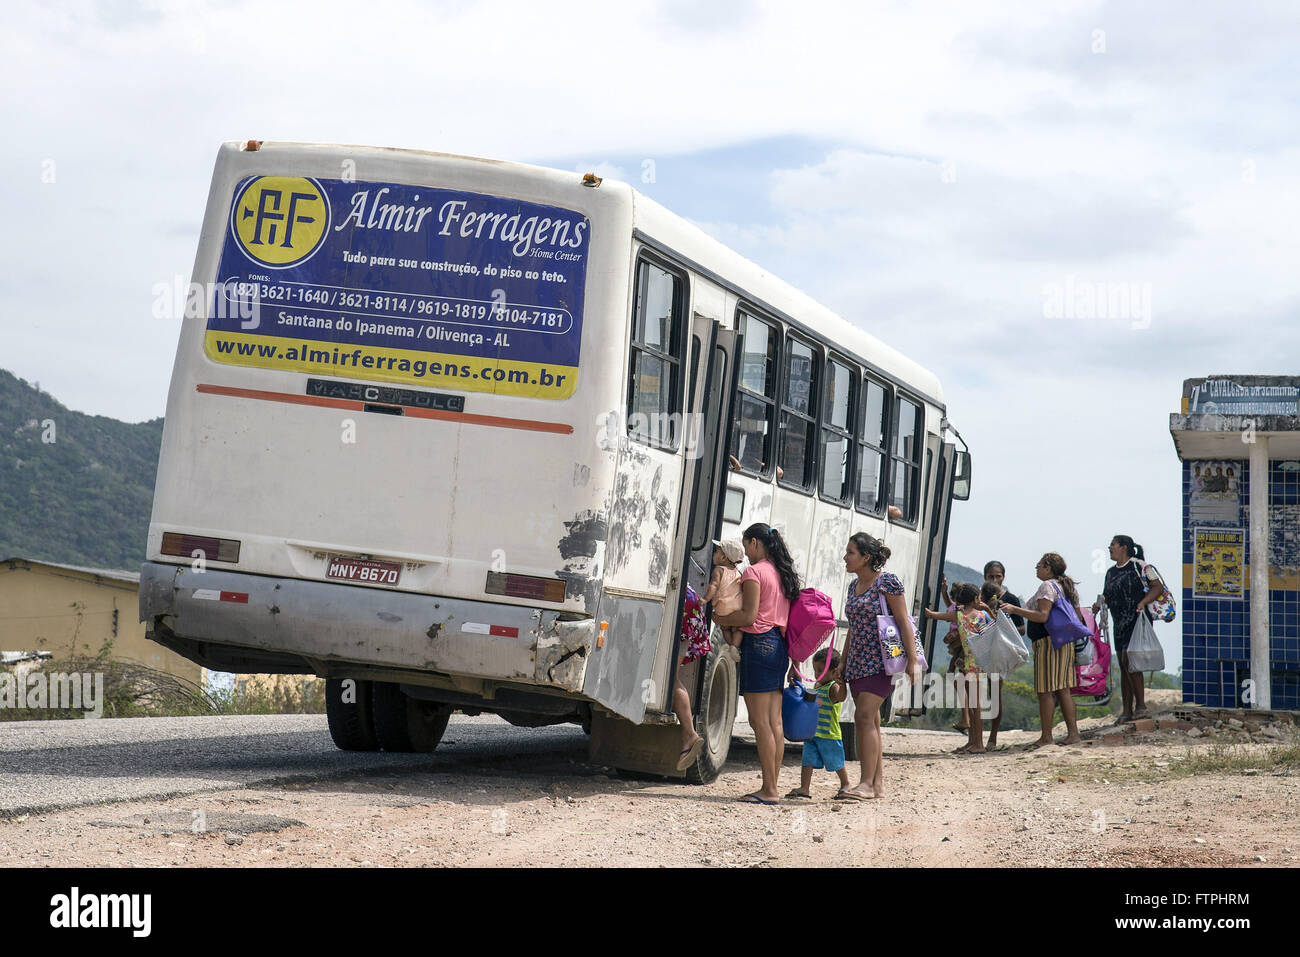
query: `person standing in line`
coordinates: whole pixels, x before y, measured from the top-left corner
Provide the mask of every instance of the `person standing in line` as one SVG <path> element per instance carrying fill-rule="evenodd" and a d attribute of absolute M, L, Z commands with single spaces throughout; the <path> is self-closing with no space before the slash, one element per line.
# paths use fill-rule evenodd
<path fill-rule="evenodd" d="M 1164 594 L 1164 588 L 1154 567 L 1143 563 L 1143 548 L 1126 535 L 1115 535 L 1109 546 L 1109 555 L 1116 564 L 1107 570 L 1101 599 L 1091 607 L 1095 616 L 1103 603 L 1108 609 L 1111 617 L 1114 646 L 1120 662 L 1122 699 L 1123 707 L 1118 724 L 1150 716 L 1145 704 L 1143 673 L 1128 670 L 1128 648 L 1139 614 L 1144 614 L 1148 605 Z"/>
<path fill-rule="evenodd" d="M 921 679 L 921 670 L 916 653 L 914 632 L 908 613 L 902 582 L 894 575 L 883 570 L 891 554 L 889 547 L 865 533 L 856 533 L 849 539 L 844 557 L 846 571 L 857 578 L 849 586 L 845 609 L 849 628 L 842 668 L 855 704 L 855 729 L 861 767 L 860 782 L 836 796 L 842 799 L 865 801 L 884 797 L 881 721 L 881 705 L 892 689 L 892 677 L 885 672 L 877 622 L 883 596 L 898 628 L 907 659 L 906 673 L 913 684 Z"/>
<path fill-rule="evenodd" d="M 741 575 L 742 609 L 727 615 L 719 615 L 714 619 L 722 628 L 739 627 L 744 634 L 740 645 L 739 686 L 755 736 L 761 768 L 761 788 L 744 796 L 741 801 L 775 806 L 779 801 L 778 779 L 784 756 L 784 732 L 781 710 L 781 694 L 790 664 L 784 630 L 787 623 L 790 605 L 799 596 L 800 584 L 792 559 L 779 532 L 763 523 L 757 523 L 747 528 L 742 535 L 743 546 L 750 563 Z"/>
<path fill-rule="evenodd" d="M 1062 594 L 1077 610 L 1078 598 L 1075 582 L 1065 574 L 1067 565 L 1058 553 L 1045 553 L 1036 567 L 1036 574 L 1041 584 L 1027 604 L 1032 607 L 1019 607 L 1003 603 L 1002 611 L 1021 615 L 1028 621 L 1028 636 L 1032 643 L 1034 664 L 1035 689 L 1039 702 L 1041 729 L 1039 738 L 1030 748 L 1054 743 L 1052 732 L 1054 713 L 1058 703 L 1067 727 L 1067 736 L 1060 744 L 1080 743 L 1082 739 L 1078 732 L 1075 709 L 1070 690 L 1077 681 L 1073 642 L 1066 642 L 1061 648 L 1054 648 L 1045 625 L 1058 596 Z"/>
<path fill-rule="evenodd" d="M 815 689 L 818 699 L 818 723 L 814 738 L 804 743 L 802 761 L 800 786 L 784 795 L 788 799 L 811 799 L 811 784 L 814 770 L 825 769 L 837 774 L 840 785 L 837 797 L 841 797 L 849 787 L 840 721 L 841 704 L 848 695 L 840 673 L 840 654 L 832 649 L 823 648 L 813 656 L 814 673 L 827 672 L 826 677 L 816 684 Z"/>
<path fill-rule="evenodd" d="M 996 590 L 998 601 L 1001 605 L 1017 606 L 1021 605 L 1021 598 L 1004 587 L 1005 567 L 1000 561 L 992 560 L 983 565 L 984 585 L 992 585 Z M 998 681 L 996 715 L 992 720 L 987 745 L 988 750 L 996 749 L 1003 710 L 1003 691 L 1001 681 Z M 1013 614 L 1008 617 L 1022 637 L 1027 633 L 1025 619 L 1019 615 Z M 964 715 L 953 727 L 964 734 L 968 731 L 968 722 Z M 990 605 L 991 611 L 996 615 L 997 608 Z M 943 600 L 948 603 L 946 593 Z"/>

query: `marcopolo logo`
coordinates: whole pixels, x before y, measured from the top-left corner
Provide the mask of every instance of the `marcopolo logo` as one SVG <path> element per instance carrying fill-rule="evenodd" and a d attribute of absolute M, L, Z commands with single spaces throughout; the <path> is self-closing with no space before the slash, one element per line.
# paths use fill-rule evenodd
<path fill-rule="evenodd" d="M 330 206 L 325 191 L 315 180 L 299 177 L 262 176 L 247 181 L 237 193 L 231 212 L 231 232 L 245 254 L 260 266 L 271 268 L 288 268 L 305 262 L 320 248 L 327 233 L 330 219 Z"/>

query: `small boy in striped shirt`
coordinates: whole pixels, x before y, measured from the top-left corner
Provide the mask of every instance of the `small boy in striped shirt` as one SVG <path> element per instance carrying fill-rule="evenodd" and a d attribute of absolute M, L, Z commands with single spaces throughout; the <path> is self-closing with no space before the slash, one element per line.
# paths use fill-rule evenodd
<path fill-rule="evenodd" d="M 814 769 L 823 769 L 837 773 L 840 784 L 839 798 L 851 785 L 845 768 L 845 757 L 840 722 L 841 704 L 847 696 L 847 690 L 839 672 L 840 654 L 831 649 L 830 666 L 825 679 L 818 683 L 814 689 L 818 697 L 818 724 L 814 739 L 804 742 L 800 787 L 789 792 L 787 798 L 811 798 L 810 788 Z M 826 669 L 827 648 L 814 655 L 814 672 L 820 674 Z"/>

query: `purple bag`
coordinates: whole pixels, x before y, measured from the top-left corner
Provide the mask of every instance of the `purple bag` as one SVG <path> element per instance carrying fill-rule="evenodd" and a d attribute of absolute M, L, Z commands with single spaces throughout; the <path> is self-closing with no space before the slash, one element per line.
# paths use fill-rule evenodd
<path fill-rule="evenodd" d="M 877 617 L 878 636 L 880 641 L 884 673 L 891 675 L 899 674 L 905 671 L 907 666 L 907 659 L 900 632 L 895 619 L 889 612 L 883 591 L 879 596 L 881 612 Z M 928 670 L 929 666 L 921 646 L 920 635 L 916 616 L 909 616 L 913 634 L 918 662 L 922 672 Z"/>
<path fill-rule="evenodd" d="M 1055 582 L 1058 596 L 1046 622 L 1046 627 L 1054 649 L 1059 649 L 1068 644 L 1073 644 L 1077 639 L 1090 637 L 1092 632 L 1080 619 L 1075 609 L 1067 600 L 1059 584 Z"/>

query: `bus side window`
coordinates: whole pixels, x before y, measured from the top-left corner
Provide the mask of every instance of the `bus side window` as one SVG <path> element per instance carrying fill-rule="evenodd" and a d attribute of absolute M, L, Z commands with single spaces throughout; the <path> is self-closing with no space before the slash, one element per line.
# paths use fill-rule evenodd
<path fill-rule="evenodd" d="M 774 326 L 753 316 L 741 312 L 738 323 L 743 341 L 743 348 L 735 407 L 735 422 L 730 453 L 742 470 L 759 474 L 767 472 L 773 459 L 772 438 L 775 420 L 776 378 L 779 338 Z"/>
<path fill-rule="evenodd" d="M 919 406 L 900 396 L 896 404 L 895 423 L 891 453 L 893 479 L 889 503 L 903 511 L 901 521 L 911 523 L 916 521 L 918 513 L 918 497 L 920 481 L 923 418 Z"/>
<path fill-rule="evenodd" d="M 856 486 L 857 509 L 873 514 L 879 514 L 883 511 L 886 473 L 884 467 L 888 396 L 883 386 L 869 379 L 864 379 L 861 424 L 858 436 L 858 452 Z"/>
<path fill-rule="evenodd" d="M 681 396 L 682 328 L 684 282 L 680 277 L 650 262 L 642 260 L 638 264 L 630 353 L 627 429 L 630 436 L 648 444 L 670 449 L 676 449 Z"/>
<path fill-rule="evenodd" d="M 851 495 L 850 480 L 850 460 L 852 448 L 852 421 L 855 374 L 843 363 L 831 360 L 828 367 L 824 400 L 822 404 L 821 473 L 820 490 L 823 497 L 837 501 L 843 501 Z"/>
<path fill-rule="evenodd" d="M 810 343 L 791 337 L 788 340 L 780 426 L 780 450 L 778 458 L 778 475 L 786 483 L 805 489 L 811 489 L 813 482 L 812 470 L 817 439 L 816 425 L 820 356 Z"/>

